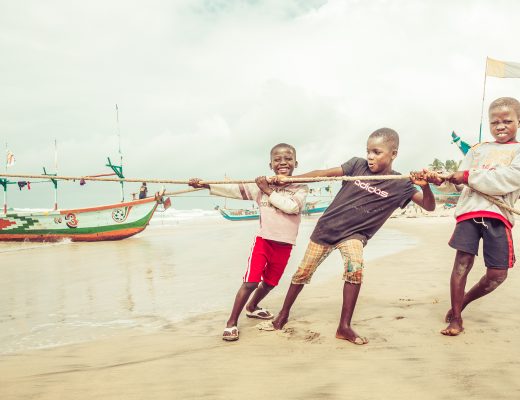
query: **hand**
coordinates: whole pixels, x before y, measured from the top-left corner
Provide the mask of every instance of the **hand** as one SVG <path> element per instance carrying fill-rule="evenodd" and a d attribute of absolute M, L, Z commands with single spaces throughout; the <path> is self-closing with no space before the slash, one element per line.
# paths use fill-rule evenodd
<path fill-rule="evenodd" d="M 421 171 L 414 171 L 410 172 L 410 180 L 411 180 L 413 184 L 423 187 L 428 186 L 428 183 L 426 175 L 424 171 L 425 170 Z"/>
<path fill-rule="evenodd" d="M 201 179 L 199 178 L 190 178 L 188 185 L 194 188 L 209 188 L 209 185 L 203 184 L 200 183 Z"/>
<path fill-rule="evenodd" d="M 445 178 L 441 176 L 438 172 L 425 169 L 422 170 L 425 174 L 426 180 L 430 183 L 432 183 L 438 186 L 445 182 Z"/>
<path fill-rule="evenodd" d="M 266 177 L 264 176 L 260 176 L 255 179 L 255 181 L 260 190 L 266 194 L 269 195 L 274 191 L 272 190 L 274 189 L 270 188 L 269 183 Z"/>
<path fill-rule="evenodd" d="M 283 175 L 276 175 L 267 178 L 267 181 L 271 184 L 278 186 L 285 184 L 284 179 L 287 177 Z"/>
<path fill-rule="evenodd" d="M 458 185 L 465 184 L 464 173 L 463 171 L 458 171 L 451 174 L 447 177 L 446 176 L 446 180 L 456 185 Z"/>

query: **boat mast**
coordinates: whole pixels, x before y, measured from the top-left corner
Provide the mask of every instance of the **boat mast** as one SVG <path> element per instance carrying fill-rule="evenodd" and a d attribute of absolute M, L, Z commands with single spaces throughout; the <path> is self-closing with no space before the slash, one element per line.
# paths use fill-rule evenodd
<path fill-rule="evenodd" d="M 57 145 L 57 141 L 55 138 L 54 145 L 55 155 L 54 160 L 55 172 L 55 176 L 58 176 L 58 158 Z M 57 180 L 53 180 L 55 197 L 54 208 L 55 212 L 58 208 L 58 189 Z"/>
<path fill-rule="evenodd" d="M 47 168 L 43 167 L 43 175 L 50 176 L 49 180 L 53 183 L 54 189 L 54 210 L 56 211 L 58 208 L 58 180 L 51 177 L 54 176 L 58 176 L 57 145 L 57 141 L 55 138 L 54 144 L 55 150 L 54 165 L 55 169 L 55 173 L 54 174 L 45 172 Z"/>
<path fill-rule="evenodd" d="M 119 177 L 123 177 L 123 157 L 121 149 L 121 139 L 119 123 L 118 112 L 118 106 L 116 103 L 116 125 L 118 140 L 118 150 L 120 157 L 120 172 L 121 176 Z M 121 201 L 124 202 L 124 182 L 122 181 L 120 182 L 121 188 Z"/>

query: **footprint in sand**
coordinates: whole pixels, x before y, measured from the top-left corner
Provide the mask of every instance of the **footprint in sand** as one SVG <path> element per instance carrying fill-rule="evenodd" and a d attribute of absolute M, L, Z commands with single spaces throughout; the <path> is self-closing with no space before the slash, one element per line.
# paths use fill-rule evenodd
<path fill-rule="evenodd" d="M 310 330 L 305 329 L 301 330 L 298 330 L 293 327 L 287 327 L 277 332 L 278 335 L 285 337 L 291 340 L 298 340 L 315 343 L 321 341 L 320 337 L 320 333 Z M 265 321 L 256 325 L 256 329 L 267 331 L 274 331 L 271 321 Z"/>
<path fill-rule="evenodd" d="M 320 337 L 320 333 L 310 330 L 298 330 L 293 327 L 286 327 L 280 334 L 285 337 L 286 337 L 290 340 L 297 340 L 314 343 L 317 343 L 321 341 Z"/>

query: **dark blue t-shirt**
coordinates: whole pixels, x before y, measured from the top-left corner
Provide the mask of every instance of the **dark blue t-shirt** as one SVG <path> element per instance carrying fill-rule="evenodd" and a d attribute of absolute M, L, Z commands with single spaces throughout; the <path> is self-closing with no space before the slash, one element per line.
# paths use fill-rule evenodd
<path fill-rule="evenodd" d="M 321 245 L 335 245 L 349 238 L 354 238 L 362 240 L 364 244 L 374 235 L 397 208 L 404 208 L 408 203 L 413 195 L 417 191 L 410 180 L 357 180 L 355 181 L 344 181 L 340 190 L 319 220 L 311 236 L 311 240 Z M 376 176 L 370 170 L 366 159 L 356 157 L 341 165 L 345 176 Z M 390 175 L 401 175 L 395 171 L 391 171 Z"/>

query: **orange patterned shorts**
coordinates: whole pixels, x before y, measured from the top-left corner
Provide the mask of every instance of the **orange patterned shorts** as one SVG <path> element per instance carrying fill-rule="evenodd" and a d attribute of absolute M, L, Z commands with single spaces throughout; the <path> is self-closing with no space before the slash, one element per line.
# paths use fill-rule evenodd
<path fill-rule="evenodd" d="M 304 256 L 296 272 L 292 278 L 292 283 L 297 284 L 306 284 L 310 283 L 312 276 L 318 267 L 334 249 L 339 249 L 344 263 L 344 269 L 343 280 L 355 284 L 362 284 L 363 269 L 364 265 L 363 260 L 363 243 L 357 239 L 350 239 L 342 242 L 334 246 L 321 245 L 310 240 Z"/>

